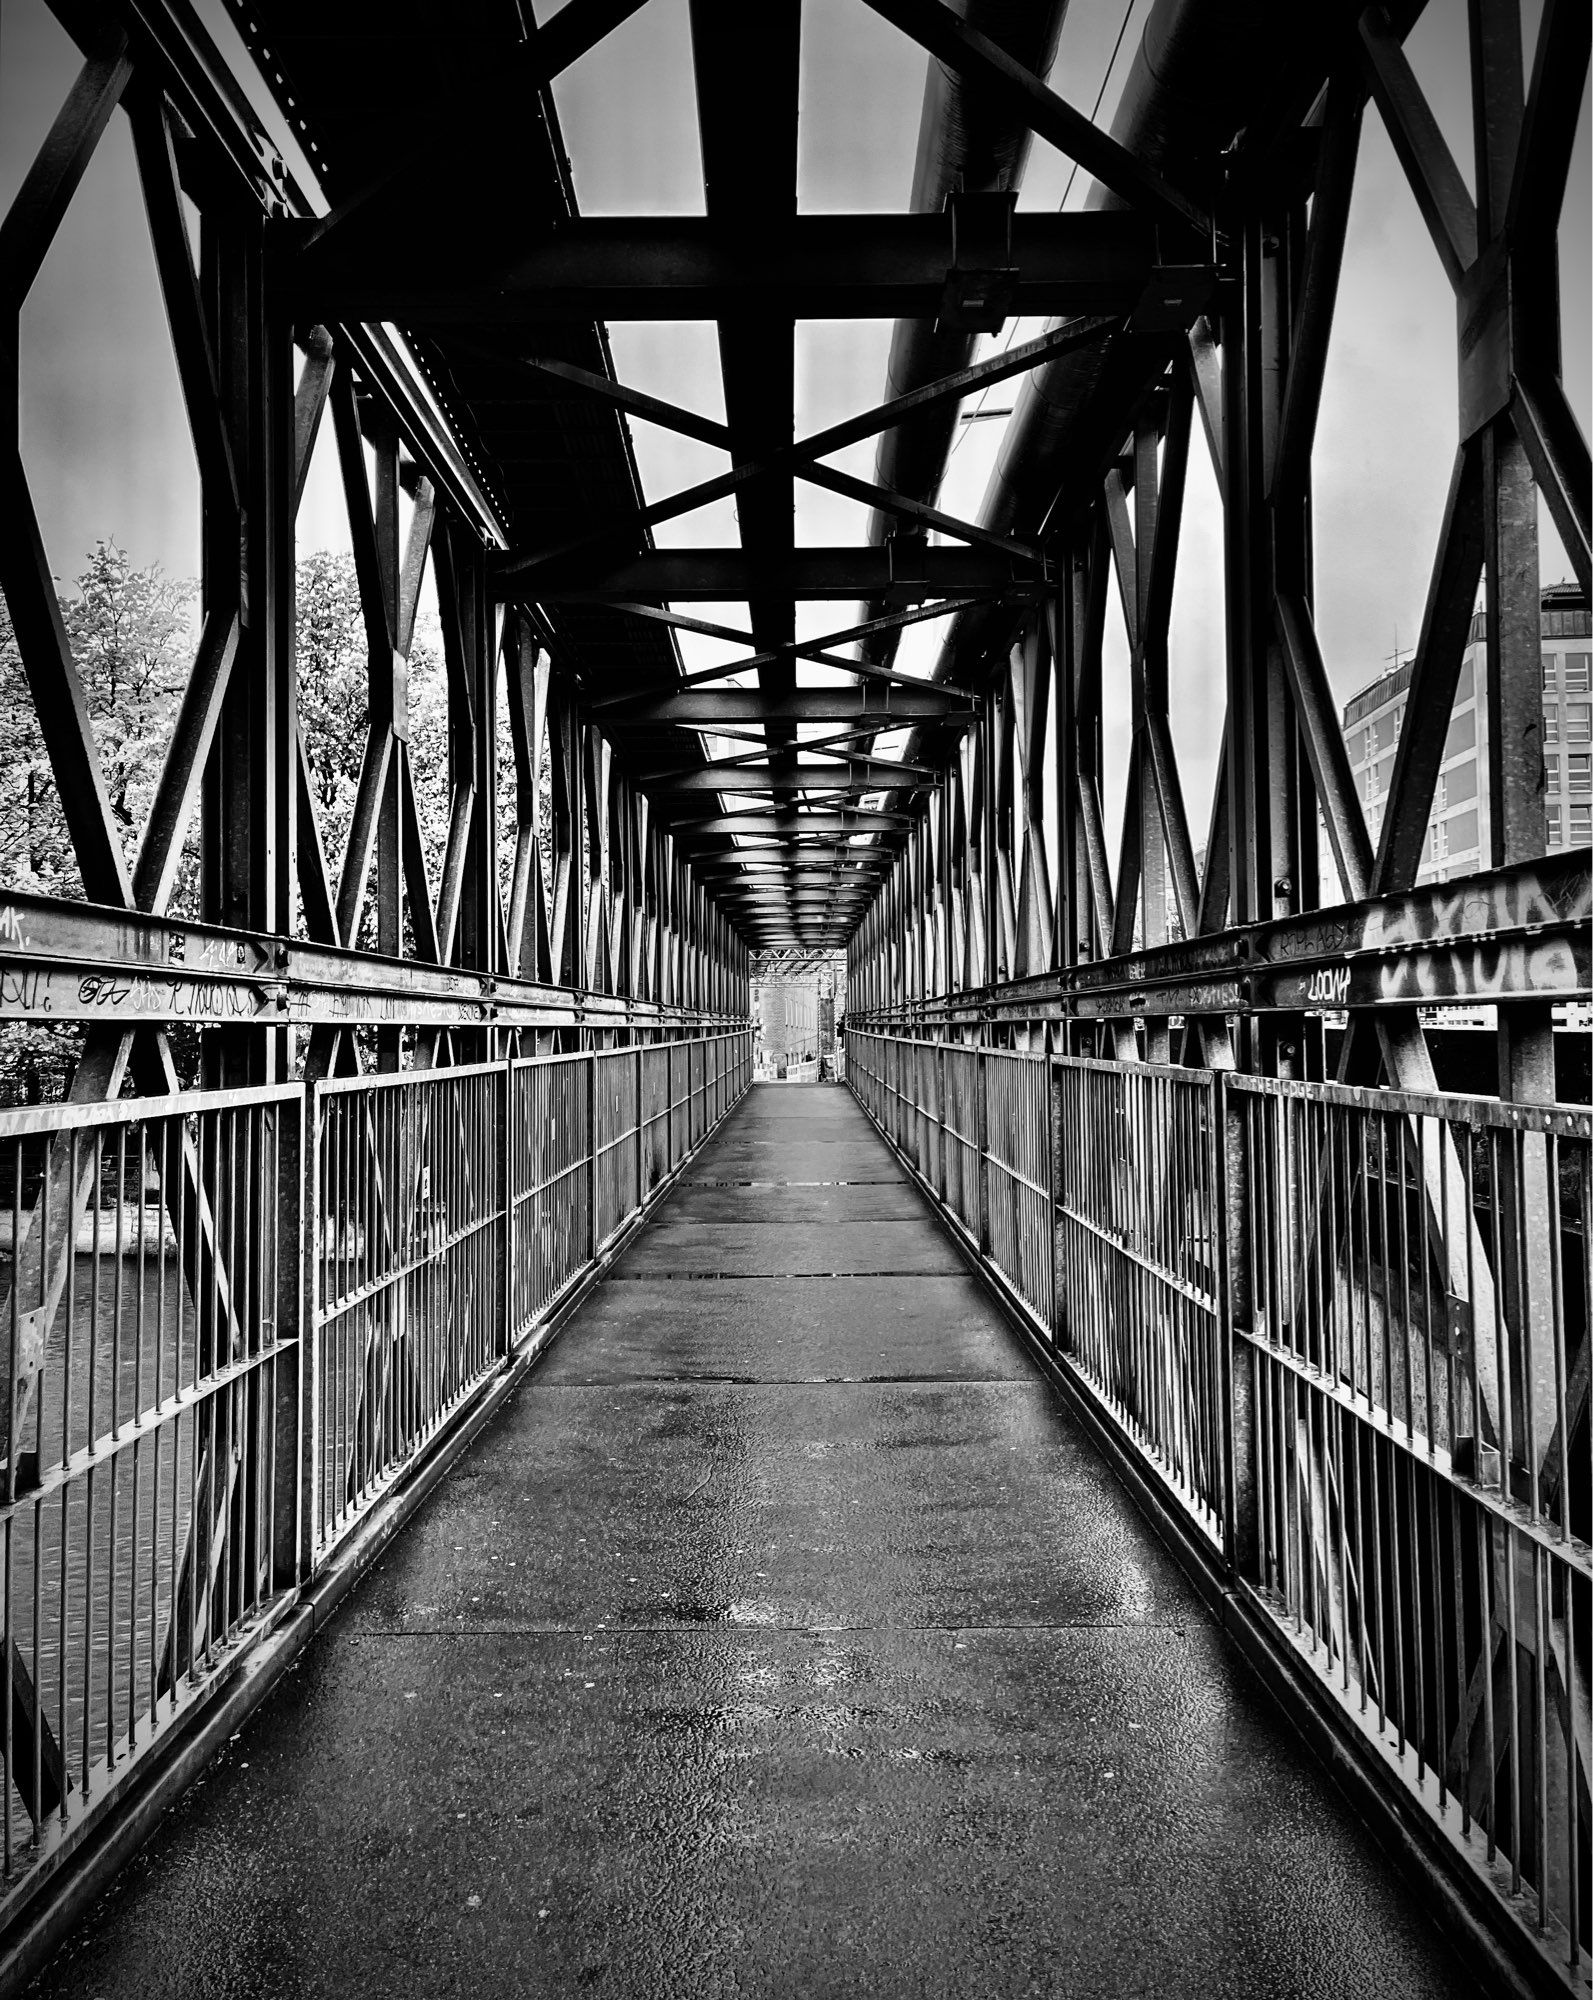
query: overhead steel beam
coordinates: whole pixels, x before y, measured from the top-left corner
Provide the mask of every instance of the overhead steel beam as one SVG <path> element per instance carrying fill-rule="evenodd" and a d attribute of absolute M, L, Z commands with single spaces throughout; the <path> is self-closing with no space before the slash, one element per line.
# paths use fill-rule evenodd
<path fill-rule="evenodd" d="M 889 547 L 798 548 L 777 562 L 762 561 L 747 551 L 728 547 L 646 551 L 607 562 L 589 561 L 548 570 L 538 576 L 534 592 L 539 601 L 576 603 L 649 598 L 673 601 L 735 601 L 774 587 L 804 601 L 867 598 L 895 589 L 922 597 L 956 596 L 969 590 L 994 591 L 1036 580 L 1034 569 L 982 550 L 934 546 L 915 550 L 912 578 L 893 580 Z"/>
<path fill-rule="evenodd" d="M 699 880 L 726 888 L 766 888 L 783 884 L 805 889 L 876 889 L 886 870 L 852 868 L 821 861 L 813 863 L 794 862 L 785 866 L 775 863 L 745 870 L 699 865 L 695 871 Z"/>
<path fill-rule="evenodd" d="M 865 0 L 867 4 L 952 69 L 1026 121 L 1036 134 L 1054 145 L 1114 193 L 1162 223 L 1203 235 L 1209 234 L 1212 222 L 1203 209 L 1158 170 L 1117 142 L 1050 89 L 999 45 L 937 0 Z"/>
<path fill-rule="evenodd" d="M 833 446 L 824 432 L 792 446 L 778 448 L 766 458 L 737 464 L 727 473 L 636 508 L 632 513 L 575 541 L 552 546 L 515 560 L 513 574 L 523 574 L 528 567 L 615 533 L 633 533 L 691 513 L 760 479 L 787 470 L 802 480 L 969 543 L 1020 555 L 1033 554 L 1031 546 L 940 510 L 917 496 L 908 496 L 819 462 Z M 729 427 L 615 381 L 609 376 L 560 360 L 526 356 L 523 364 L 530 370 L 660 426 L 734 454 Z M 876 410 L 837 428 L 843 434 L 855 431 L 859 424 L 884 424 L 885 412 Z M 948 399 L 957 392 L 947 387 Z"/>
<path fill-rule="evenodd" d="M 683 771 L 654 786 L 654 796 L 677 796 L 696 793 L 759 793 L 791 788 L 835 794 L 859 795 L 887 791 L 903 785 L 913 789 L 937 784 L 940 778 L 920 775 L 890 761 L 856 759 L 847 764 L 835 764 L 809 759 L 794 759 L 781 770 L 742 765 L 706 767 Z"/>
<path fill-rule="evenodd" d="M 793 640 L 767 652 L 755 653 L 686 675 L 680 685 L 684 689 L 710 685 L 783 659 L 803 659 L 830 666 L 886 684 L 916 687 L 928 685 L 919 677 L 903 674 L 830 652 L 831 647 L 864 639 L 873 633 L 952 616 L 973 603 L 987 601 L 987 595 L 970 595 L 917 606 L 806 641 Z M 609 608 L 634 616 L 738 644 L 754 644 L 752 633 L 697 618 L 665 607 L 618 601 Z M 588 712 L 598 717 L 635 700 L 629 694 L 606 697 L 590 705 Z M 935 684 L 948 695 L 973 699 L 969 692 L 946 681 Z M 1006 593 L 1008 601 L 1020 600 L 1022 591 Z"/>
<path fill-rule="evenodd" d="M 692 690 L 674 695 L 639 697 L 604 709 L 604 728 L 676 727 L 712 730 L 720 726 L 755 725 L 771 721 L 811 723 L 848 722 L 883 730 L 921 720 L 943 721 L 972 716 L 978 711 L 972 699 L 926 684 L 920 687 L 885 686 L 875 683 L 860 687 L 804 688 L 769 694 L 757 689 Z"/>
<path fill-rule="evenodd" d="M 737 878 L 745 871 L 739 865 L 743 857 L 749 857 L 752 871 L 787 873 L 793 868 L 824 874 L 874 880 L 887 873 L 896 856 L 891 849 L 853 850 L 847 847 L 823 848 L 769 846 L 761 849 L 741 848 L 693 857 L 693 877 L 706 880 L 717 877 Z M 868 856 L 866 863 L 854 863 L 851 858 L 855 850 Z"/>
<path fill-rule="evenodd" d="M 695 818 L 688 812 L 676 819 L 666 811 L 664 818 L 673 837 L 688 842 L 694 837 L 745 836 L 762 840 L 787 830 L 781 818 L 788 820 L 791 834 L 836 836 L 873 833 L 884 839 L 913 825 L 912 817 L 906 814 L 843 809 L 835 810 L 803 810 L 800 814 L 773 805 L 762 810 L 746 809 L 733 812 L 709 812 Z"/>
<path fill-rule="evenodd" d="M 771 752 L 754 730 L 737 728 L 724 730 L 721 741 L 746 743 L 752 747 L 740 752 L 713 757 L 705 762 L 691 761 L 639 771 L 633 774 L 642 787 L 666 791 L 679 775 L 704 771 L 719 773 L 756 765 Z M 803 753 L 815 766 L 828 761 L 838 775 L 847 769 L 856 774 L 859 761 L 871 760 L 870 742 L 877 733 L 872 727 L 845 727 L 791 746 L 791 756 Z M 898 759 L 873 760 L 878 768 L 892 768 L 898 781 L 933 781 L 939 774 L 939 766 L 906 763 Z"/>
<path fill-rule="evenodd" d="M 295 312 L 308 319 L 376 321 L 419 326 L 506 326 L 582 321 L 706 320 L 773 314 L 794 318 L 889 318 L 937 315 L 954 255 L 949 214 L 782 216 L 765 211 L 754 228 L 709 217 L 589 217 L 525 224 L 525 238 L 491 262 L 469 241 L 417 243 L 412 219 L 400 245 L 388 230 L 335 229 L 319 239 L 302 222 L 277 225 L 282 275 Z M 1153 285 L 1158 258 L 1155 226 L 1140 214 L 1102 212 L 1017 214 L 1013 219 L 1014 317 L 1057 317 L 1082 312 L 1129 315 Z"/>
<path fill-rule="evenodd" d="M 764 0 L 754 36 L 748 14 L 735 0 L 687 0 L 707 224 L 745 248 L 789 227 L 797 210 L 801 0 Z M 717 331 L 729 455 L 735 465 L 771 460 L 790 445 L 795 426 L 795 313 L 767 299 L 756 314 L 725 316 Z M 740 541 L 759 566 L 782 564 L 795 543 L 794 484 L 788 468 L 783 476 L 761 478 L 741 495 L 736 514 Z M 794 599 L 775 573 L 765 573 L 745 595 L 756 649 L 777 655 L 758 671 L 762 688 L 781 692 L 795 685 L 794 660 L 784 650 L 796 638 Z M 787 761 L 795 756 L 794 730 L 776 723 L 767 732 L 769 746 Z M 749 67 L 755 65 L 756 89 L 748 89 Z"/>
<path fill-rule="evenodd" d="M 811 889 L 826 884 L 832 887 L 871 887 L 880 879 L 880 868 L 855 866 L 822 857 L 806 860 L 798 853 L 784 862 L 770 859 L 745 868 L 731 867 L 729 856 L 715 857 L 712 865 L 699 864 L 693 871 L 700 879 L 760 887 L 782 882 L 796 882 L 798 877 L 810 878 L 802 885 Z"/>
<path fill-rule="evenodd" d="M 757 885 L 733 891 L 722 891 L 717 887 L 710 892 L 713 902 L 729 916 L 762 915 L 771 911 L 797 913 L 810 921 L 823 917 L 846 917 L 854 929 L 875 899 L 876 891 L 872 886 L 865 893 L 831 893 L 811 885 L 790 884 L 786 885 Z"/>
<path fill-rule="evenodd" d="M 1098 344 L 1113 330 L 1114 322 L 1092 315 L 1052 328 L 1036 338 L 792 442 L 787 431 L 770 449 L 747 452 L 726 428 L 711 427 L 736 461 L 730 470 L 564 543 L 516 556 L 499 567 L 502 580 L 519 580 L 527 592 L 541 594 L 529 579 L 542 576 L 560 559 L 570 560 L 589 547 L 594 551 L 627 537 L 633 547 L 644 529 L 791 472 L 872 502 L 896 499 L 825 468 L 814 463 L 891 428 L 905 416 L 957 403 L 975 389 L 1022 374 L 1061 355 Z M 701 418 L 605 381 L 601 376 L 560 365 L 553 370 L 560 380 L 580 376 L 580 385 L 626 405 L 642 401 L 670 427 L 700 438 L 707 427 Z M 1034 553 L 1032 545 L 987 533 L 913 502 L 909 509 L 927 524 L 1019 560 Z"/>

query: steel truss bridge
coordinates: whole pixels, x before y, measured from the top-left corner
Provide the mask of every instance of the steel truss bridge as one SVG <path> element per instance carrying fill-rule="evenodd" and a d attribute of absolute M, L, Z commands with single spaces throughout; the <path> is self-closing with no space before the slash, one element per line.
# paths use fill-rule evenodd
<path fill-rule="evenodd" d="M 1586 0 L 1546 0 L 1529 47 L 1516 0 L 1469 0 L 1473 157 L 1456 160 L 1403 50 L 1421 6 L 1155 0 L 1110 131 L 1046 83 L 1063 4 L 862 0 L 932 62 L 910 212 L 810 215 L 796 208 L 800 4 L 743 8 L 690 0 L 706 206 L 693 217 L 581 217 L 549 87 L 642 1 L 572 0 L 541 28 L 512 0 L 429 10 L 226 0 L 229 56 L 185 0 L 50 0 L 83 65 L 0 229 L 5 347 L 109 121 L 128 121 L 203 494 L 203 626 L 153 804 L 130 853 L 115 818 L 6 395 L 0 582 L 68 823 L 84 901 L 10 894 L 0 915 L 0 1020 L 81 1028 L 68 1099 L 0 1113 L 6 1187 L 3 1972 L 24 1974 L 308 1635 L 740 1100 L 750 1081 L 749 971 L 848 950 L 848 1084 L 1291 1715 L 1494 1979 L 1588 1990 L 1593 1566 L 1590 1562 L 1589 1111 L 1557 1100 L 1554 1010 L 1590 1000 L 1589 852 L 1545 847 L 1538 500 L 1589 592 L 1589 454 L 1562 386 L 1556 232 L 1589 65 Z M 1386 129 L 1455 299 L 1458 441 L 1380 834 L 1367 833 L 1313 620 L 1312 460 L 1359 146 L 1372 120 Z M 344 851 L 324 844 L 296 700 L 295 514 L 323 430 L 340 466 L 368 651 L 369 732 Z M 1192 824 L 1169 723 L 1170 621 L 1190 452 L 1209 453 L 1222 505 L 1227 719 L 1210 807 Z M 1481 873 L 1425 887 L 1417 875 L 1478 591 L 1485 605 L 1491 852 Z M 874 408 L 795 436 L 795 324 L 811 318 L 895 320 L 889 379 Z M 713 321 L 725 385 L 722 424 L 620 381 L 605 328 L 623 321 Z M 429 573 L 446 652 L 450 827 L 431 880 L 411 764 L 407 668 Z M 937 504 L 960 407 L 1003 381 L 1016 403 L 978 520 Z M 662 499 L 641 490 L 627 418 L 717 447 L 730 469 Z M 1430 1048 L 1444 1008 L 1492 1008 L 1496 1094 L 1444 1090 Z M 1103 630 L 1114 593 L 1129 637 L 1132 728 L 1126 775 L 1103 770 Z M 1095 179 L 1082 213 L 1028 213 L 1013 194 L 1035 138 Z M 797 544 L 798 482 L 867 504 L 859 546 Z M 733 495 L 739 547 L 659 547 L 651 531 Z M 932 620 L 940 647 L 928 677 L 897 666 L 900 635 Z M 198 830 L 198 914 L 171 910 L 184 843 Z M 1047 330 L 979 361 L 977 337 L 1023 315 Z M 679 633 L 730 642 L 729 664 L 687 672 Z M 863 605 L 801 639 L 797 604 Z M 172 1038 L 198 1030 L 199 1079 L 183 1089 Z M 1127 787 L 1115 858 L 1102 805 L 1107 779 Z M 1320 904 L 1324 836 L 1347 900 Z M 744 600 L 744 628 L 681 607 Z M 832 463 L 874 439 L 872 480 Z M 500 799 L 499 729 L 512 741 L 512 799 Z"/>

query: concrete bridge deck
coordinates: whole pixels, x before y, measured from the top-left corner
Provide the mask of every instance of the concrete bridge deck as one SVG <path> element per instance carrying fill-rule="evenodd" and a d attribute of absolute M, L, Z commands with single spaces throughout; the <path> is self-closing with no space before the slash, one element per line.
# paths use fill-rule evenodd
<path fill-rule="evenodd" d="M 176 1809 L 33 1990 L 52 1996 L 679 1994 L 1452 1995 L 1470 1990 L 1459 1966 L 1324 1776 L 1296 1745 L 843 1089 L 756 1087 L 511 1404 L 200 1785 Z"/>

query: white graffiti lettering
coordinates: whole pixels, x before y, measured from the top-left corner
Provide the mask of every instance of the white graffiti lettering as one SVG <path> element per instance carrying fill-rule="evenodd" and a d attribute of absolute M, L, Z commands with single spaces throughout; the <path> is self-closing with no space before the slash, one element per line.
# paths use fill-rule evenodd
<path fill-rule="evenodd" d="M 1351 969 L 1347 966 L 1321 969 L 1313 975 L 1307 988 L 1307 998 L 1311 1002 L 1332 1007 L 1342 1007 L 1345 1003 L 1351 983 Z"/>
<path fill-rule="evenodd" d="M 1359 945 L 1362 950 L 1382 950 L 1440 941 L 1477 933 L 1503 932 L 1584 919 L 1589 915 L 1586 892 L 1580 892 L 1574 907 L 1566 908 L 1552 900 L 1535 874 L 1528 873 L 1507 881 L 1483 884 L 1458 883 L 1444 892 L 1431 891 L 1409 902 L 1370 910 Z"/>
<path fill-rule="evenodd" d="M 1578 968 L 1572 946 L 1561 938 L 1526 944 L 1481 945 L 1389 962 L 1379 968 L 1380 997 L 1385 1001 L 1416 1002 L 1458 997 L 1484 999 L 1522 995 L 1575 995 L 1579 985 Z"/>

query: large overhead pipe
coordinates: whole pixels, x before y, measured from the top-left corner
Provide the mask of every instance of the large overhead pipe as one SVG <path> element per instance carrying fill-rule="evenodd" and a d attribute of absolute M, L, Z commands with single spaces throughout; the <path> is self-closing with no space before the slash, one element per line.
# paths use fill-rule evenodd
<path fill-rule="evenodd" d="M 1285 65 L 1309 33 L 1308 11 L 1277 7 L 1276 0 L 1155 0 L 1110 128 L 1113 138 L 1140 157 L 1195 185 L 1214 176 L 1219 156 L 1249 120 L 1264 113 Z M 1137 339 L 1126 332 L 1043 366 L 1025 378 L 982 504 L 979 521 L 999 533 L 1037 535 L 1060 497 L 1066 502 L 1071 460 L 1092 478 L 1099 453 L 1084 447 L 1087 435 L 1113 414 L 1101 407 L 1110 372 L 1121 382 L 1133 376 L 1132 357 L 1122 351 Z M 982 608 L 964 614 L 949 626 L 933 677 L 956 678 L 978 670 L 998 627 Z M 1097 183 L 1090 196 L 1091 207 L 1121 207 L 1120 199 Z"/>
<path fill-rule="evenodd" d="M 1265 108 L 1266 96 L 1296 38 L 1288 32 L 1289 9 L 1279 9 L 1273 0 L 1158 0 L 1147 21 L 1111 127 L 1112 137 L 1144 160 L 1199 184 L 1213 174 L 1217 158 L 1249 118 Z M 982 505 L 981 520 L 1008 528 L 1020 521 L 1037 531 L 1065 479 L 1068 437 L 1109 359 L 1111 343 L 1035 371 L 1023 384 Z M 1122 208 L 1121 200 L 1097 182 L 1088 205 L 1095 208 Z"/>
<path fill-rule="evenodd" d="M 940 212 L 954 193 L 1017 193 L 1033 139 L 1029 128 L 937 60 L 930 59 L 926 80 L 910 206 L 918 212 Z M 882 434 L 876 456 L 876 482 L 912 498 L 932 504 L 939 490 L 958 421 L 958 406 L 946 403 Z M 1038 76 L 1046 76 L 1054 58 L 1068 0 L 950 0 L 954 10 Z M 888 401 L 967 367 L 978 333 L 940 321 L 900 319 L 894 327 L 884 395 Z M 893 631 L 874 639 L 865 657 L 888 665 L 900 635 Z M 884 543 L 895 527 L 895 516 L 876 511 L 869 522 L 870 541 Z"/>

